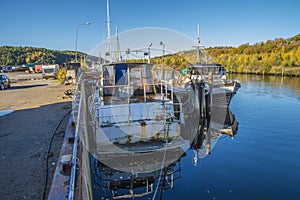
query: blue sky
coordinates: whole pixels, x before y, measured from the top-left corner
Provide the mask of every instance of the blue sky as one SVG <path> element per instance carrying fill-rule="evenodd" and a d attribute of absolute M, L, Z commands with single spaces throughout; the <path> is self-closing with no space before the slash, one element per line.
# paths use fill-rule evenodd
<path fill-rule="evenodd" d="M 197 25 L 200 24 L 201 34 L 201 42 L 205 47 L 214 46 L 238 46 L 245 43 L 252 44 L 258 42 L 281 37 L 288 38 L 300 33 L 300 0 L 294 0 L 213 0 L 117 0 L 110 0 L 112 34 L 115 34 L 115 26 L 118 26 L 119 32 L 127 31 L 134 28 L 151 27 L 160 27 L 176 30 L 196 39 L 197 33 Z M 75 50 L 75 38 L 76 26 L 87 21 L 91 21 L 91 25 L 79 27 L 78 34 L 78 51 L 88 52 L 106 38 L 106 0 L 0 0 L 0 6 L 1 10 L 0 15 L 0 46 L 6 45 L 43 47 L 51 49 L 66 50 Z"/>

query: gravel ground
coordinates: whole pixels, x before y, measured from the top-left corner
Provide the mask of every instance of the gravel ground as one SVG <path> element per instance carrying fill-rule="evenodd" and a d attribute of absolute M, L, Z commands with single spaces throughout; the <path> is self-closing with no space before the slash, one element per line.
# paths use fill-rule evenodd
<path fill-rule="evenodd" d="M 42 199 L 44 190 L 45 176 L 45 166 L 46 156 L 53 132 L 60 120 L 67 114 L 71 107 L 71 99 L 63 99 L 64 91 L 73 86 L 65 86 L 54 80 L 46 80 L 41 79 L 37 80 L 20 81 L 13 83 L 11 88 L 6 90 L 0 91 L 0 112 L 4 110 L 15 110 L 11 113 L 0 117 L 0 200 L 38 199 Z M 48 180 L 47 189 L 49 189 L 64 135 L 64 131 L 68 120 L 68 115 L 56 132 L 50 151 Z"/>

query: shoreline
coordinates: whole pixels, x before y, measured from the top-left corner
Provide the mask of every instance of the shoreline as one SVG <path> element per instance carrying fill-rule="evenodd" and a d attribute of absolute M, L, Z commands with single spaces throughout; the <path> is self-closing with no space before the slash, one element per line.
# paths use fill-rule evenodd
<path fill-rule="evenodd" d="M 270 73 L 254 72 L 232 72 L 228 71 L 227 74 L 236 74 L 251 75 L 258 75 L 265 76 L 263 75 L 272 76 L 287 77 L 300 77 L 300 74 L 283 74 L 283 75 L 280 73 Z M 299 70 L 300 72 L 300 67 Z"/>

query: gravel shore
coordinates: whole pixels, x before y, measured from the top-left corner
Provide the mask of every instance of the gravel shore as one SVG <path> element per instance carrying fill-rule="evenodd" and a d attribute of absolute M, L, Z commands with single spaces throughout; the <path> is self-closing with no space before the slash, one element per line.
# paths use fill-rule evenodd
<path fill-rule="evenodd" d="M 71 108 L 71 99 L 64 99 L 64 92 L 73 86 L 66 86 L 54 80 L 46 80 L 40 79 L 36 80 L 20 81 L 12 83 L 12 88 L 0 91 L 0 111 L 13 110 L 13 112 L 0 117 L 0 188 L 0 200 L 38 199 L 42 199 L 44 191 L 45 177 L 45 163 L 49 146 L 51 139 L 54 133 L 53 141 L 50 150 L 48 166 L 48 176 L 47 193 L 50 186 L 63 139 L 66 125 L 68 121 L 68 116 L 65 117 L 55 134 L 54 130 L 61 119 L 67 114 Z"/>

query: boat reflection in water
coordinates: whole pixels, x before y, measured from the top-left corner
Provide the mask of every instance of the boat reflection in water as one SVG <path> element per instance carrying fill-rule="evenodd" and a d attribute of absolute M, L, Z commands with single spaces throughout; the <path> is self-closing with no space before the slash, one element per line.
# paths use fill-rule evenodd
<path fill-rule="evenodd" d="M 202 121 L 198 131 L 195 137 L 190 146 L 190 149 L 193 150 L 194 154 L 194 165 L 196 166 L 199 158 L 203 158 L 209 154 L 211 153 L 211 151 L 218 141 L 222 136 L 230 136 L 233 140 L 234 136 L 238 133 L 238 122 L 235 117 L 235 115 L 231 112 L 229 108 L 227 108 L 226 115 L 224 123 L 216 123 L 212 118 L 211 116 L 207 118 L 208 119 Z"/>
<path fill-rule="evenodd" d="M 151 171 L 147 172 L 139 173 L 119 171 L 104 164 L 93 157 L 91 157 L 92 169 L 92 180 L 94 191 L 94 199 L 110 199 L 135 198 L 140 197 L 149 198 L 155 195 L 159 192 L 161 196 L 163 191 L 171 189 L 174 185 L 174 181 L 182 177 L 181 170 L 181 166 L 180 162 L 181 158 L 185 156 L 185 153 L 181 154 L 182 153 L 180 149 L 174 150 L 173 148 L 172 153 L 180 153 L 181 157 L 179 159 L 176 154 L 176 158 L 177 160 L 165 167 L 160 170 Z"/>
<path fill-rule="evenodd" d="M 182 159 L 187 155 L 181 147 L 171 149 L 163 148 L 163 154 L 156 154 L 154 158 L 152 153 L 147 160 L 147 153 L 136 153 L 126 157 L 126 154 L 120 154 L 110 155 L 102 158 L 105 162 L 101 162 L 92 155 L 90 157 L 91 169 L 92 175 L 93 193 L 94 199 L 162 199 L 164 192 L 172 189 L 175 185 L 177 180 L 183 178 L 182 173 L 185 169 L 182 169 Z M 185 124 L 182 128 L 186 132 L 198 130 L 194 140 L 190 142 L 188 151 L 193 151 L 195 154 L 193 162 L 196 166 L 198 160 L 210 154 L 213 147 L 222 136 L 226 137 L 227 136 L 234 137 L 237 133 L 238 127 L 238 123 L 233 113 L 227 108 L 226 117 L 225 121 L 221 124 L 215 121 L 212 117 L 208 117 L 200 122 L 200 125 L 196 127 L 190 126 L 189 121 L 193 121 L 187 118 Z M 112 163 L 104 159 L 110 159 L 115 161 L 120 164 L 117 168 L 108 166 L 106 163 Z M 153 164 L 163 166 L 159 169 L 156 167 L 148 167 Z M 149 170 L 140 171 L 142 169 L 146 169 L 149 168 Z M 122 160 L 127 160 L 127 162 L 123 162 Z"/>

